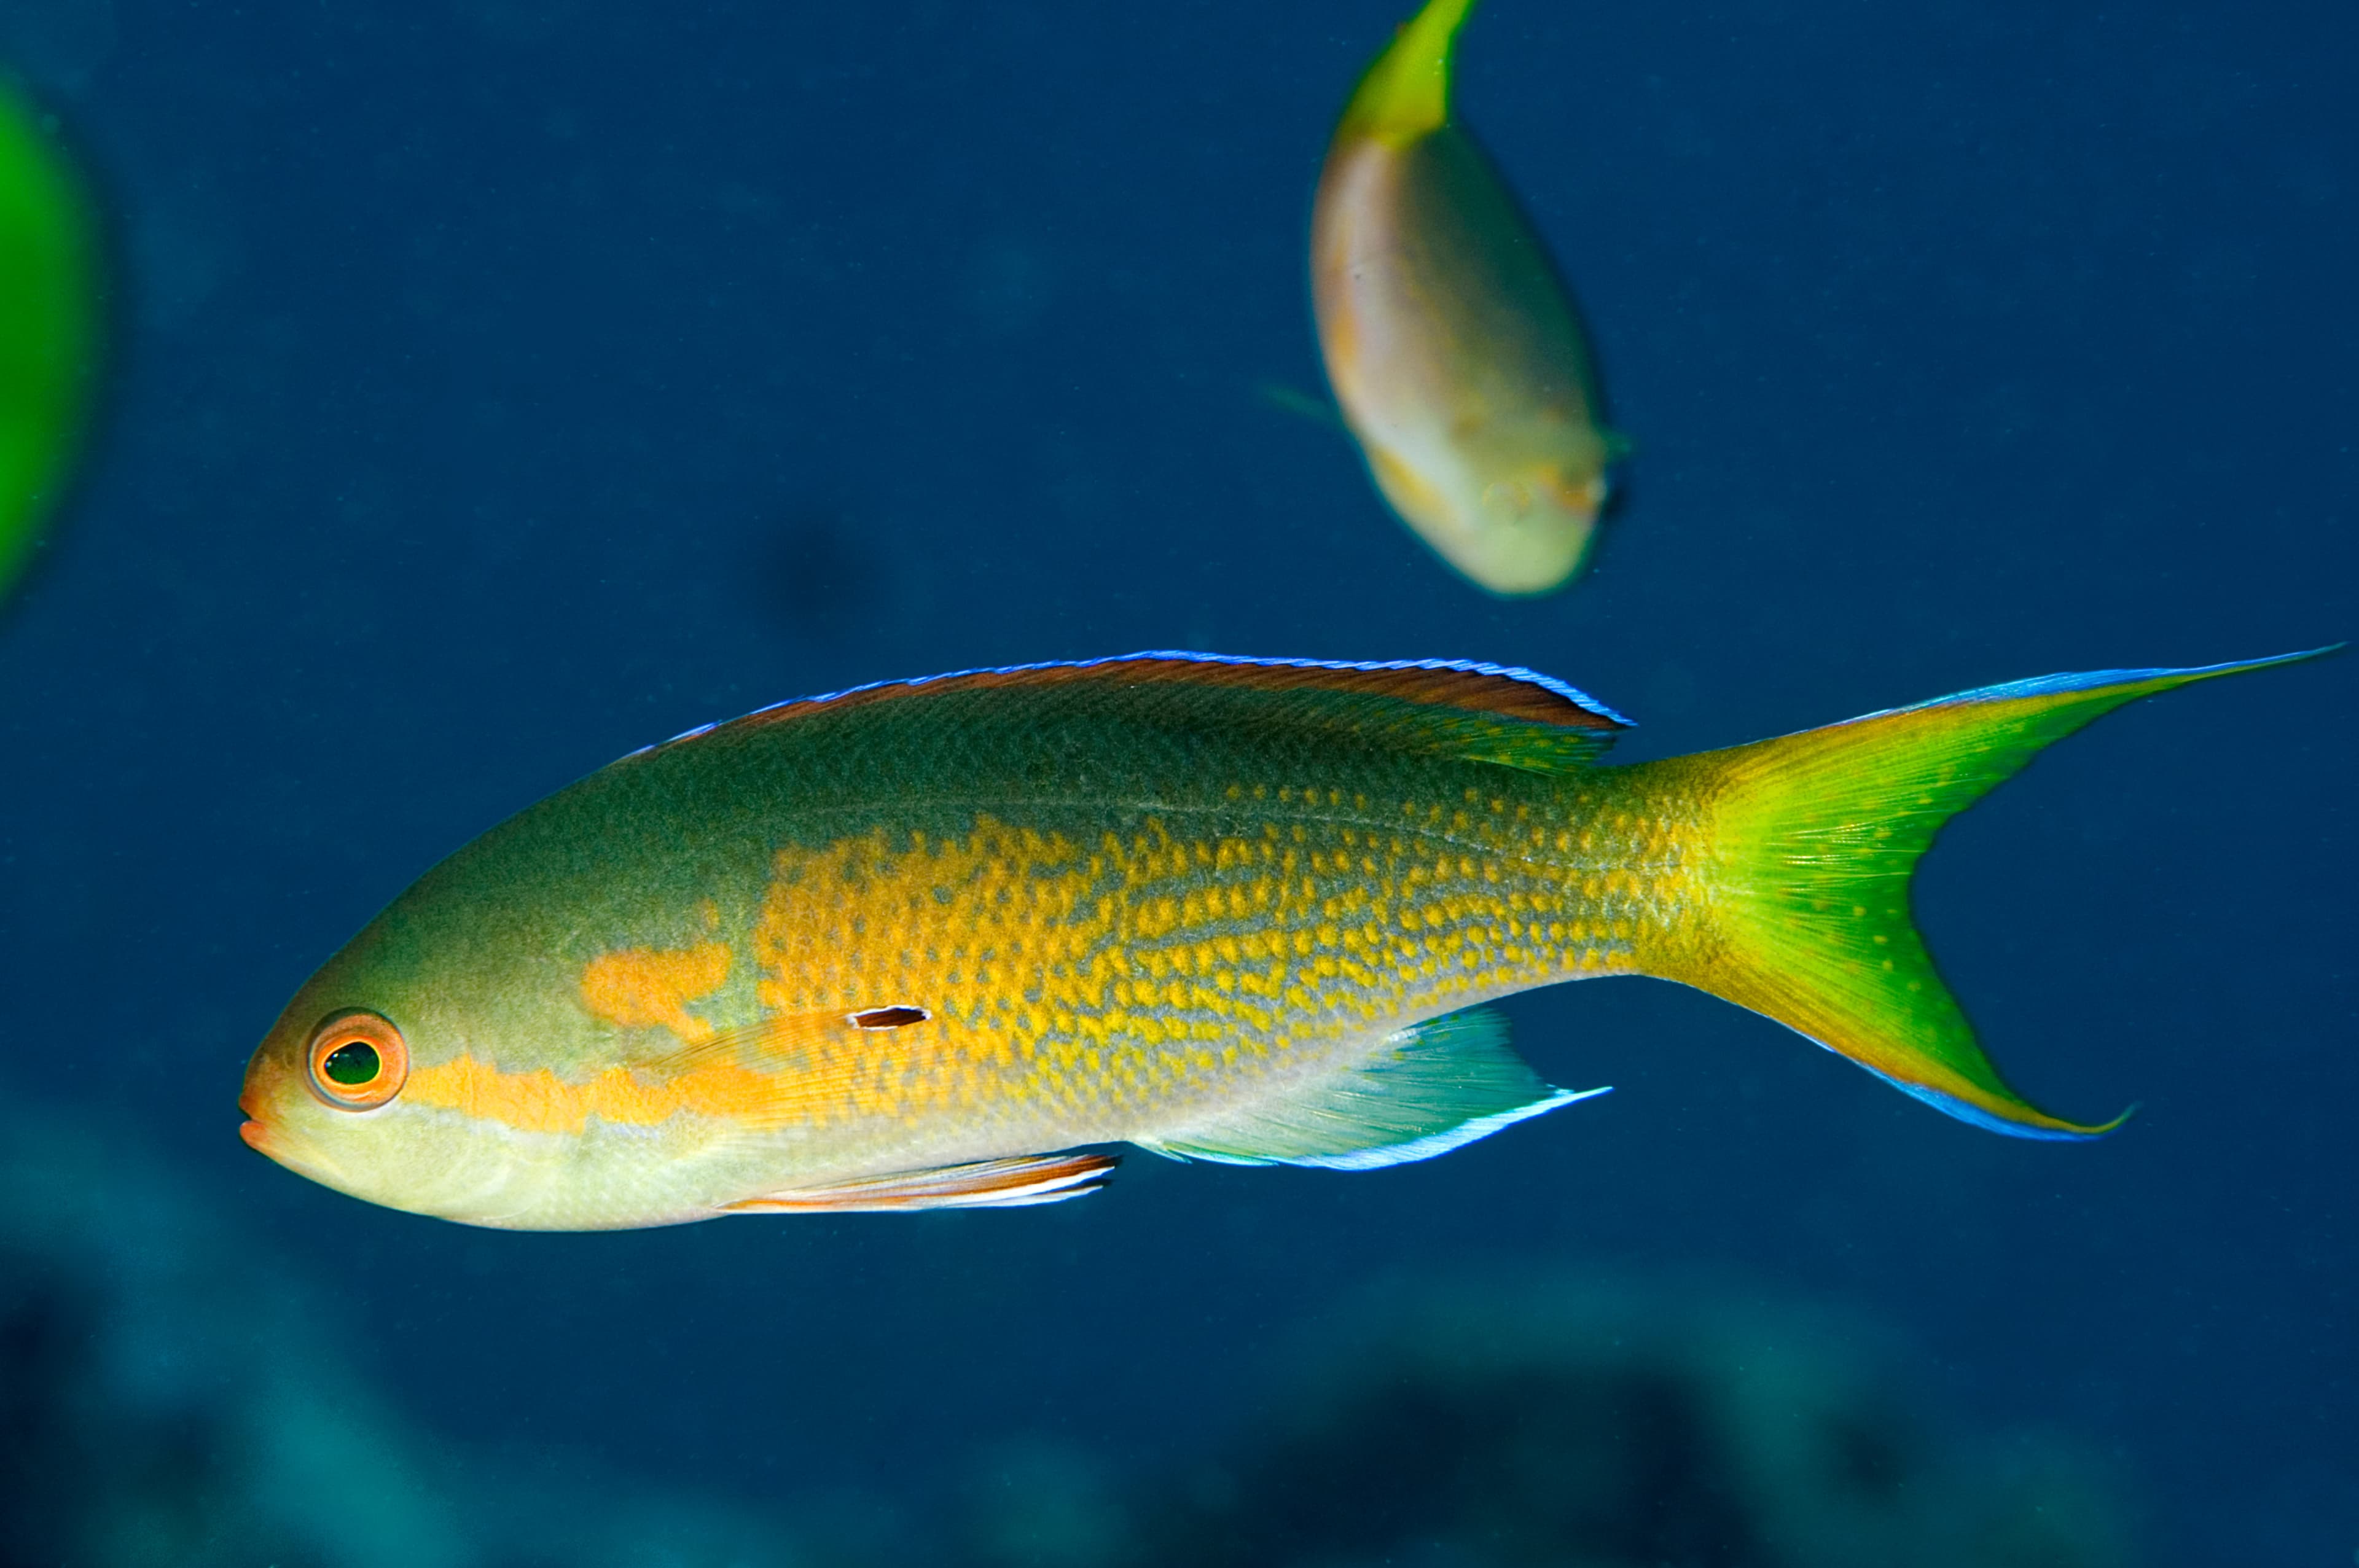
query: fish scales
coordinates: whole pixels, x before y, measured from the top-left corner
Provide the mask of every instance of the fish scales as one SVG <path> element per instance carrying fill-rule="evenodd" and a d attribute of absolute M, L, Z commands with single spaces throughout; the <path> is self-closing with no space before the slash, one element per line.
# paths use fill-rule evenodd
<path fill-rule="evenodd" d="M 679 1011 L 712 1029 L 744 1028 L 768 1015 L 908 1003 L 933 1012 L 928 1026 L 897 1032 L 895 1070 L 859 1078 L 834 1102 L 805 1108 L 809 1126 L 986 1111 L 1098 1139 L 1121 1138 L 1136 1117 L 1215 1092 L 1226 1068 L 1280 1074 L 1390 1018 L 1403 1022 L 1572 975 L 1626 972 L 1643 930 L 1668 927 L 1678 904 L 1656 885 L 1679 858 L 1669 817 L 1638 813 L 1614 773 L 1567 797 L 1554 780 L 1478 763 L 1336 755 L 1279 728 L 1226 735 L 1215 714 L 1198 730 L 1111 726 L 1094 708 L 1047 693 L 1037 719 L 975 735 L 947 715 L 870 708 L 713 737 L 632 761 L 546 826 L 529 814 L 452 863 L 450 896 L 471 910 L 482 907 L 471 863 L 490 860 L 539 886 L 582 888 L 574 849 L 587 818 L 614 825 L 594 837 L 643 851 L 595 882 L 641 890 L 622 905 L 580 904 L 550 947 L 561 965 L 586 968 L 616 951 L 692 951 L 717 939 L 734 956 L 727 977 Z M 684 832 L 659 838 L 626 825 L 675 819 L 690 801 L 703 803 Z M 602 1060 L 614 1042 L 590 1038 L 581 1055 Z M 708 924 L 696 912 L 708 903 L 733 914 Z M 485 992 L 506 988 L 503 973 L 484 972 Z M 553 890 L 541 919 L 571 902 Z M 668 897 L 643 898 L 670 874 Z"/>

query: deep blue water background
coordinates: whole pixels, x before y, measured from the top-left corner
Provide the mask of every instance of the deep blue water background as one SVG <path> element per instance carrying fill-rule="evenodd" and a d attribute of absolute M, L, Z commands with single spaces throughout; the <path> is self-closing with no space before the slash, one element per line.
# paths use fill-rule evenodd
<path fill-rule="evenodd" d="M 1239 1419 L 1263 1354 L 1362 1282 L 1505 1258 L 1736 1278 L 1851 1303 L 1904 1331 L 1964 1420 L 2082 1433 L 2125 1465 L 2154 1563 L 2342 1563 L 2359 1544 L 2359 1173 L 2350 897 L 2354 659 L 2190 692 L 2107 720 L 1957 824 L 1919 881 L 1923 925 L 1995 1054 L 2035 1098 L 2082 1117 L 2146 1103 L 2130 1130 L 2093 1148 L 2021 1144 L 1950 1122 L 1756 1018 L 1673 987 L 1627 980 L 1527 996 L 1508 1009 L 1543 1072 L 1619 1093 L 1430 1164 L 1360 1176 L 1129 1163 L 1109 1195 L 1030 1215 L 734 1223 L 603 1237 L 483 1234 L 355 1205 L 259 1162 L 234 1137 L 243 1056 L 308 970 L 424 867 L 513 809 L 646 741 L 788 695 L 944 668 L 1171 645 L 1339 657 L 1478 655 L 1560 673 L 1641 719 L 1633 756 L 1724 744 L 1981 683 L 2063 669 L 2244 657 L 2353 635 L 2359 11 L 2246 4 L 1598 6 L 1493 0 L 1463 40 L 1459 101 L 1555 245 L 1595 328 L 1615 421 L 1639 441 L 1625 506 L 1591 576 L 1562 598 L 1508 605 L 1458 582 L 1384 514 L 1342 440 L 1267 404 L 1259 383 L 1318 387 L 1301 271 L 1308 191 L 1335 109 L 1407 0 L 1266 5 L 181 5 L 38 0 L 0 33 L 88 152 L 118 230 L 121 346 L 107 427 L 68 528 L 0 627 L 0 1074 L 163 1152 L 344 1294 L 406 1409 L 452 1436 L 540 1444 L 750 1497 L 859 1487 L 922 1504 L 980 1447 L 1029 1431 L 1147 1464 Z"/>

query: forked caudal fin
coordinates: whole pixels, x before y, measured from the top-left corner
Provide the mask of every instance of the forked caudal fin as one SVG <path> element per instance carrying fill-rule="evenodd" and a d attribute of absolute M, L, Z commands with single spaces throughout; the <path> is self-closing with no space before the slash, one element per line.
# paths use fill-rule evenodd
<path fill-rule="evenodd" d="M 1995 1130 L 2028 1138 L 2072 1140 L 2101 1136 L 2125 1119 L 2086 1126 L 2043 1113 L 2011 1089 L 1984 1054 L 1912 925 L 1908 885 L 1915 866 L 1945 822 L 2023 767 L 2040 750 L 2128 701 L 2199 681 L 2318 656 L 2332 648 L 2201 668 L 2063 675 L 1988 687 L 1775 740 L 1645 765 L 1699 801 L 1707 864 L 1701 887 L 1713 914 L 1707 939 L 1653 969 L 1783 1022 L 1952 1115 Z"/>

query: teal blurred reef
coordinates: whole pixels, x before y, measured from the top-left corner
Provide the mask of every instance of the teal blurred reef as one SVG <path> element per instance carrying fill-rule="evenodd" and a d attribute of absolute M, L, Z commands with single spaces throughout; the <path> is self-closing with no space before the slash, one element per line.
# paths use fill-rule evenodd
<path fill-rule="evenodd" d="M 1906 1357 L 1836 1314 L 1725 1287 L 1479 1271 L 1353 1302 L 1332 1328 L 1270 1359 L 1234 1423 L 1245 1432 L 1162 1469 L 1134 1470 L 1088 1451 L 1020 1435 L 962 1457 L 960 1483 L 935 1498 L 786 1494 L 762 1503 L 647 1487 L 552 1444 L 538 1450 L 457 1444 L 402 1413 L 391 1392 L 418 1346 L 390 1343 L 367 1315 L 224 1215 L 201 1184 L 59 1111 L 18 1104 L 0 1125 L 0 1564 L 23 1565 L 344 1568 L 2114 1568 L 2125 1556 L 2122 1490 L 2105 1463 L 2058 1434 L 1962 1434 L 1909 1390 Z"/>

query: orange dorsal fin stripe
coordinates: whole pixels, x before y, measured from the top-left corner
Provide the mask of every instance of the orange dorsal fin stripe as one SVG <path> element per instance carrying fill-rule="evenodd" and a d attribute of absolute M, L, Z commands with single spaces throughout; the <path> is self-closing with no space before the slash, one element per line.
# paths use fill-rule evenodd
<path fill-rule="evenodd" d="M 1012 1158 L 899 1173 L 811 1187 L 783 1190 L 723 1206 L 723 1212 L 761 1214 L 810 1212 L 904 1212 L 940 1208 L 1016 1207 L 1063 1201 L 1101 1188 L 1119 1162 L 1119 1156 L 1083 1152 Z"/>
<path fill-rule="evenodd" d="M 886 683 L 789 703 L 747 717 L 785 719 L 821 707 L 838 708 L 897 697 L 970 690 L 1094 684 L 1135 687 L 1165 685 L 1273 691 L 1312 690 L 1385 697 L 1425 706 L 1450 708 L 1517 720 L 1593 730 L 1627 729 L 1628 721 L 1583 693 L 1535 671 L 1475 662 L 1440 660 L 1354 663 L 1246 657 L 1178 652 L 1151 652 L 1098 660 L 1013 666 Z"/>

